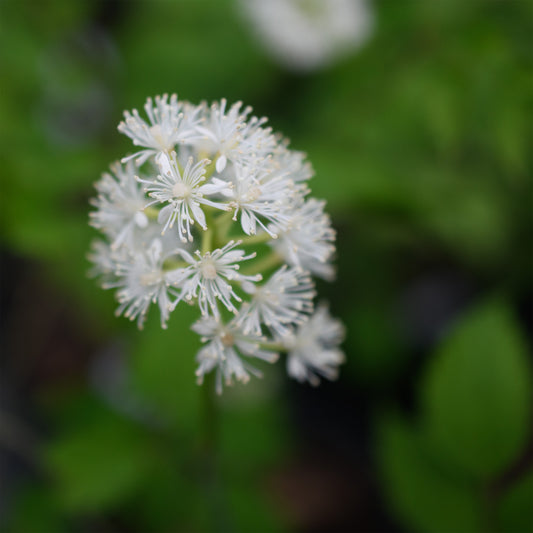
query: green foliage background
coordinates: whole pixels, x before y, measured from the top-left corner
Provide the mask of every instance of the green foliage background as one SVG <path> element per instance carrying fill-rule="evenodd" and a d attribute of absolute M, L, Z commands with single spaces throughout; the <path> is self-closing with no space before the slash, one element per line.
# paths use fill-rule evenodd
<path fill-rule="evenodd" d="M 92 184 L 111 162 L 129 149 L 129 142 L 115 131 L 123 110 L 142 106 L 147 96 L 172 91 L 193 102 L 223 98 L 253 105 L 256 114 L 268 116 L 272 127 L 290 137 L 294 148 L 306 151 L 317 173 L 311 184 L 314 196 L 325 198 L 338 231 L 338 282 L 319 288 L 348 327 L 347 360 L 339 387 L 363 399 L 371 423 L 367 433 L 369 466 L 383 508 L 372 524 L 397 530 L 435 532 L 532 531 L 531 401 L 532 195 L 531 162 L 533 75 L 533 3 L 526 0 L 375 1 L 375 33 L 362 50 L 322 71 L 299 75 L 285 71 L 270 60 L 241 19 L 236 3 L 230 0 L 105 2 L 23 1 L 0 2 L 0 37 L 1 245 L 7 261 L 25 265 L 3 316 L 2 337 L 8 351 L 6 369 L 20 380 L 4 385 L 27 401 L 45 429 L 30 447 L 17 444 L 11 451 L 32 466 L 12 484 L 4 521 L 7 532 L 99 531 L 252 531 L 313 530 L 312 524 L 296 519 L 290 504 L 272 494 L 272 472 L 283 472 L 303 450 L 302 436 L 289 416 L 291 398 L 282 367 L 267 369 L 265 379 L 228 392 L 220 403 L 219 491 L 213 488 L 202 451 L 202 395 L 194 380 L 194 354 L 199 343 L 188 327 L 195 314 L 179 307 L 164 333 L 152 315 L 143 333 L 113 315 L 114 299 L 87 278 L 86 254 L 93 232 L 86 223 Z M 55 309 L 54 299 L 66 302 L 68 319 L 58 328 L 89 356 L 73 372 L 32 379 L 39 363 L 28 337 L 40 348 L 48 337 L 38 325 Z M 406 305 L 413 284 L 443 270 L 467 281 L 467 297 L 427 340 L 421 332 L 425 323 L 419 315 L 432 315 L 440 303 L 431 299 L 417 309 L 418 323 Z M 101 395 L 87 380 L 88 362 L 111 346 L 124 356 L 127 374 L 112 396 Z M 335 407 L 350 413 L 362 408 L 354 403 Z M 6 292 L 11 283 L 7 266 L 1 277 Z M 78 362 L 81 354 L 72 347 L 67 356 Z M 352 530 L 364 530 L 364 523 L 351 523 Z M 33 297 L 31 287 L 47 287 Z"/>

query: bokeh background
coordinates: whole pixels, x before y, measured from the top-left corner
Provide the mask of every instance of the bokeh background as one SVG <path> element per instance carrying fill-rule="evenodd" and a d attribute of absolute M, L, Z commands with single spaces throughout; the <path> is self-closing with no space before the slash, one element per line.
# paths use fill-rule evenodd
<path fill-rule="evenodd" d="M 527 0 L 386 0 L 371 2 L 375 28 L 363 47 L 317 70 L 294 72 L 274 62 L 233 0 L 121 1 L 0 1 L 1 274 L 0 523 L 5 532 L 67 532 L 266 531 L 524 532 L 533 530 L 532 359 L 532 191 L 531 168 L 533 61 L 533 4 Z M 114 299 L 87 277 L 86 252 L 95 233 L 87 224 L 92 185 L 111 162 L 129 150 L 129 141 L 115 131 L 123 110 L 142 106 L 146 98 L 166 91 L 194 102 L 217 99 L 242 100 L 292 140 L 291 147 L 307 152 L 317 174 L 310 183 L 315 197 L 325 198 L 338 234 L 338 280 L 320 284 L 320 292 L 347 327 L 346 354 L 339 381 L 314 388 L 290 382 L 282 365 L 265 369 L 265 378 L 226 391 L 218 403 L 218 452 L 212 463 L 201 450 L 203 415 L 200 389 L 195 383 L 193 358 L 199 342 L 188 329 L 194 315 L 178 308 L 164 332 L 153 310 L 143 332 L 126 320 L 113 317 Z"/>

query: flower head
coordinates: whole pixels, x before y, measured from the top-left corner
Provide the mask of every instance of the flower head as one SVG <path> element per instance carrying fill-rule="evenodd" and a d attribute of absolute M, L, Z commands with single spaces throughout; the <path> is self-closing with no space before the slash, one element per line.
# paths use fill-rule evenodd
<path fill-rule="evenodd" d="M 193 331 L 201 335 L 202 342 L 207 344 L 197 353 L 197 359 L 199 366 L 196 372 L 199 383 L 203 382 L 204 375 L 216 369 L 216 389 L 218 394 L 222 393 L 223 382 L 227 385 L 232 385 L 234 379 L 243 383 L 248 383 L 250 373 L 261 378 L 261 372 L 242 359 L 242 356 L 254 357 L 272 363 L 278 359 L 278 354 L 270 351 L 261 349 L 260 345 L 262 338 L 244 333 L 233 321 L 227 324 L 217 321 L 212 318 L 203 318 L 192 326 Z"/>
<path fill-rule="evenodd" d="M 205 316 L 211 311 L 217 319 L 220 315 L 217 304 L 217 299 L 230 311 L 237 314 L 237 309 L 232 301 L 242 302 L 241 298 L 236 294 L 231 282 L 256 282 L 262 279 L 262 275 L 243 275 L 238 272 L 241 262 L 255 257 L 255 253 L 246 255 L 244 250 L 234 250 L 242 241 L 231 241 L 222 248 L 202 254 L 197 250 L 195 258 L 185 250 L 177 251 L 190 266 L 176 271 L 170 276 L 175 286 L 181 288 L 181 293 L 175 304 L 184 299 L 190 301 L 197 298 L 201 313 Z"/>
<path fill-rule="evenodd" d="M 240 211 L 240 219 L 242 230 L 248 235 L 256 235 L 258 227 L 270 234 L 272 238 L 277 238 L 276 228 L 286 229 L 290 220 L 290 212 L 287 208 L 287 204 L 293 196 L 293 182 L 288 178 L 288 174 L 279 173 L 275 174 L 263 169 L 254 170 L 236 165 L 235 169 L 236 175 L 234 186 L 229 193 L 231 199 L 229 206 L 235 209 L 233 220 L 237 220 L 237 216 Z"/>
<path fill-rule="evenodd" d="M 284 265 L 272 275 L 264 285 L 259 286 L 243 282 L 243 289 L 252 295 L 252 301 L 244 303 L 235 322 L 242 327 L 243 332 L 258 335 L 262 334 L 261 324 L 266 325 L 275 336 L 282 337 L 288 335 L 291 331 L 291 326 L 305 322 L 313 309 L 313 300 L 316 293 L 309 273 Z"/>
<path fill-rule="evenodd" d="M 330 281 L 334 276 L 334 270 L 330 262 L 335 250 L 333 243 L 335 239 L 335 232 L 331 226 L 330 217 L 324 213 L 325 202 L 311 198 L 295 208 L 289 229 L 279 235 L 279 239 L 271 243 L 278 253 L 291 265 L 305 269 L 316 275 Z"/>
<path fill-rule="evenodd" d="M 131 320 L 137 319 L 138 326 L 142 329 L 148 309 L 151 303 L 158 303 L 161 316 L 161 326 L 165 329 L 172 305 L 171 299 L 177 296 L 177 291 L 171 286 L 168 278 L 169 274 L 163 270 L 162 242 L 156 238 L 144 253 L 137 253 L 127 259 L 121 259 L 116 262 L 116 281 L 105 283 L 103 288 L 118 288 L 117 297 L 120 305 L 116 312 L 117 316 L 122 314 Z"/>
<path fill-rule="evenodd" d="M 228 184 L 220 180 L 214 180 L 208 184 L 202 184 L 205 180 L 206 165 L 210 163 L 206 158 L 195 163 L 193 157 L 189 157 L 185 167 L 182 171 L 176 159 L 176 153 L 172 152 L 170 157 L 162 153 L 158 161 L 161 173 L 153 180 L 139 179 L 137 180 L 147 185 L 144 189 L 153 200 L 147 203 L 146 208 L 155 204 L 164 204 L 158 215 L 158 222 L 163 225 L 162 234 L 168 229 L 173 227 L 176 222 L 180 239 L 184 242 L 188 240 L 192 243 L 191 225 L 197 222 L 203 230 L 207 229 L 205 215 L 200 205 L 206 205 L 224 210 L 229 209 L 224 205 L 210 200 L 204 195 L 212 195 L 228 189 Z"/>
<path fill-rule="evenodd" d="M 161 97 L 157 96 L 154 103 L 151 98 L 148 98 L 144 107 L 148 119 L 147 123 L 135 108 L 132 112 L 124 111 L 125 120 L 119 124 L 118 130 L 132 139 L 134 145 L 146 148 L 130 156 L 123 158 L 122 163 L 134 158 L 137 165 L 141 165 L 150 157 L 163 152 L 171 152 L 178 143 L 190 142 L 199 137 L 194 127 L 199 123 L 198 111 L 195 107 L 178 102 L 177 95 L 173 94 L 169 99 L 166 94 Z"/>
<path fill-rule="evenodd" d="M 112 240 L 111 248 L 116 249 L 125 244 L 132 246 L 135 228 L 145 229 L 148 225 L 148 219 L 144 212 L 145 202 L 144 194 L 134 178 L 134 168 L 131 161 L 124 166 L 117 162 L 111 165 L 111 174 L 105 173 L 96 186 L 99 193 L 98 197 L 92 201 L 92 205 L 98 209 L 90 213 L 91 225 L 107 234 Z"/>
<path fill-rule="evenodd" d="M 301 382 L 307 381 L 312 385 L 317 386 L 320 382 L 319 375 L 331 380 L 337 379 L 338 373 L 338 366 L 345 361 L 345 356 L 338 346 L 344 338 L 344 328 L 340 321 L 331 317 L 326 307 L 322 304 L 309 320 L 299 327 L 295 333 L 281 338 L 281 342 L 288 351 L 287 368 L 289 375 Z"/>

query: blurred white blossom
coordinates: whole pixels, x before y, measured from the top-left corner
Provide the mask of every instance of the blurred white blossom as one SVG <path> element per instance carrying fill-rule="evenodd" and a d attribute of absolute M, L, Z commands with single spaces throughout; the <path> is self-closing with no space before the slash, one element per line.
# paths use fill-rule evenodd
<path fill-rule="evenodd" d="M 316 386 L 320 383 L 319 375 L 333 381 L 338 377 L 338 366 L 344 362 L 345 358 L 343 353 L 338 347 L 343 340 L 345 335 L 344 328 L 340 321 L 331 317 L 326 306 L 322 305 L 308 321 L 303 324 L 293 333 L 282 338 L 281 342 L 288 351 L 287 368 L 289 375 L 301 382 L 307 381 L 312 385 Z"/>
<path fill-rule="evenodd" d="M 366 0 L 239 0 L 239 7 L 257 38 L 274 59 L 291 70 L 300 71 L 310 71 L 321 68 L 359 48 L 369 37 L 373 28 L 373 15 Z"/>

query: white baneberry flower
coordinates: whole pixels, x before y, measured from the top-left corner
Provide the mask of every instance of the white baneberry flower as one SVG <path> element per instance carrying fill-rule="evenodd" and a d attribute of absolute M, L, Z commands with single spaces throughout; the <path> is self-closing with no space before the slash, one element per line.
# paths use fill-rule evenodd
<path fill-rule="evenodd" d="M 264 285 L 259 286 L 245 282 L 242 285 L 243 290 L 252 296 L 251 302 L 244 302 L 235 323 L 242 327 L 243 332 L 258 335 L 262 334 L 262 324 L 268 327 L 275 336 L 282 337 L 290 333 L 291 326 L 303 323 L 313 310 L 313 300 L 316 294 L 312 280 L 308 272 L 289 267 L 284 265 L 274 273 Z"/>
<path fill-rule="evenodd" d="M 242 137 L 240 131 L 243 127 L 246 116 L 251 112 L 251 108 L 248 107 L 241 113 L 242 102 L 238 102 L 232 105 L 226 113 L 227 100 L 222 99 L 220 103 L 216 102 L 211 105 L 209 110 L 205 104 L 202 108 L 204 121 L 202 125 L 197 126 L 197 131 L 203 135 L 203 138 L 194 144 L 200 152 L 205 152 L 211 157 L 216 158 L 216 170 L 220 173 L 225 169 L 228 159 L 232 159 L 239 156 L 239 144 Z"/>
<path fill-rule="evenodd" d="M 240 0 L 241 10 L 265 48 L 276 61 L 290 69 L 300 71 L 311 71 L 325 66 L 359 47 L 368 39 L 373 27 L 373 16 L 366 0 Z"/>
<path fill-rule="evenodd" d="M 135 108 L 132 112 L 124 111 L 125 120 L 119 124 L 118 130 L 132 139 L 134 145 L 146 148 L 122 159 L 122 163 L 134 158 L 137 165 L 142 165 L 149 157 L 154 156 L 162 152 L 171 152 L 178 143 L 192 142 L 199 137 L 195 129 L 199 121 L 198 110 L 195 106 L 185 105 L 178 101 L 177 95 L 173 94 L 169 99 L 166 94 L 161 97 L 157 96 L 154 103 L 149 97 L 144 107 L 149 123 L 140 117 L 139 113 Z"/>
<path fill-rule="evenodd" d="M 222 394 L 223 384 L 233 385 L 233 378 L 243 383 L 247 383 L 250 378 L 249 373 L 261 378 L 261 372 L 242 359 L 242 356 L 252 357 L 272 363 L 278 360 L 279 354 L 261 348 L 260 343 L 264 340 L 260 337 L 249 334 L 245 334 L 232 320 L 228 325 L 209 317 L 201 319 L 192 326 L 193 331 L 201 335 L 201 341 L 207 344 L 197 353 L 197 359 L 199 366 L 196 372 L 199 384 L 203 382 L 204 375 L 216 369 L 216 390 L 218 394 Z"/>
<path fill-rule="evenodd" d="M 313 387 L 320 383 L 319 375 L 334 381 L 338 376 L 338 366 L 345 361 L 345 356 L 338 346 L 343 340 L 345 333 L 344 327 L 340 321 L 331 317 L 326 306 L 321 305 L 310 319 L 299 327 L 296 332 L 281 338 L 280 343 L 288 350 L 287 369 L 289 375 L 300 382 L 308 381 Z"/>
<path fill-rule="evenodd" d="M 270 154 L 276 149 L 277 144 L 277 140 L 270 127 L 264 128 L 263 126 L 267 121 L 267 117 L 258 118 L 253 116 L 243 124 L 240 130 L 239 161 L 243 164 L 251 165 L 255 163 L 260 163 Z"/>
<path fill-rule="evenodd" d="M 231 198 L 230 207 L 235 209 L 233 220 L 237 220 L 239 211 L 242 230 L 248 235 L 256 235 L 258 226 L 268 233 L 273 238 L 277 238 L 277 229 L 286 229 L 291 218 L 290 211 L 286 206 L 293 195 L 293 182 L 288 179 L 287 173 L 280 173 L 276 174 L 260 169 L 252 169 L 235 165 L 236 180 L 233 187 L 226 195 Z"/>
<path fill-rule="evenodd" d="M 207 229 L 205 214 L 200 206 L 202 204 L 224 210 L 230 209 L 225 205 L 214 202 L 203 196 L 222 192 L 229 189 L 228 183 L 215 179 L 210 183 L 201 185 L 205 180 L 206 165 L 211 162 L 206 159 L 201 160 L 194 164 L 194 159 L 190 156 L 184 169 L 181 172 L 176 157 L 176 153 L 172 152 L 170 157 L 165 154 L 161 154 L 159 161 L 161 173 L 153 180 L 137 178 L 141 182 L 146 184 L 145 190 L 153 200 L 147 203 L 145 208 L 156 204 L 166 204 L 158 213 L 158 222 L 163 225 L 162 234 L 168 229 L 173 227 L 176 222 L 180 239 L 184 242 L 188 240 L 192 243 L 191 225 L 197 222 L 203 230 Z"/>
<path fill-rule="evenodd" d="M 167 328 L 166 324 L 173 303 L 172 299 L 178 297 L 178 292 L 170 283 L 169 277 L 170 273 L 163 270 L 163 263 L 165 258 L 162 253 L 162 242 L 156 238 L 144 253 L 135 253 L 132 257 L 117 262 L 116 271 L 117 281 L 102 284 L 104 288 L 118 288 L 117 297 L 120 305 L 116 312 L 117 317 L 122 314 L 131 320 L 137 319 L 138 328 L 142 329 L 150 303 L 157 303 L 160 310 L 162 328 Z"/>
<path fill-rule="evenodd" d="M 219 318 L 220 314 L 217 305 L 217 299 L 230 311 L 236 314 L 237 310 L 232 301 L 242 302 L 241 298 L 236 294 L 230 282 L 256 282 L 262 279 L 261 274 L 251 275 L 243 275 L 238 272 L 240 262 L 256 257 L 255 252 L 248 255 L 242 250 L 234 250 L 236 246 L 240 245 L 241 241 L 230 241 L 223 248 L 201 254 L 198 250 L 196 253 L 197 259 L 183 249 L 176 252 L 190 265 L 185 268 L 174 271 L 170 277 L 174 285 L 181 289 L 181 293 L 174 306 L 182 300 L 191 301 L 197 298 L 202 316 L 208 315 L 210 310 L 215 318 Z"/>
<path fill-rule="evenodd" d="M 124 166 L 116 162 L 96 185 L 98 197 L 91 202 L 97 209 L 90 215 L 92 224 L 105 238 L 94 243 L 88 257 L 93 265 L 90 274 L 99 277 L 103 288 L 115 289 L 119 305 L 116 312 L 134 320 L 142 328 L 151 304 L 159 306 L 162 327 L 166 328 L 170 314 L 182 300 L 197 307 L 202 318 L 191 327 L 202 336 L 204 345 L 197 354 L 199 383 L 210 371 L 216 371 L 216 390 L 221 394 L 223 383 L 248 382 L 250 374 L 261 375 L 247 360 L 253 358 L 274 362 L 278 351 L 288 352 L 288 372 L 298 380 L 319 383 L 318 374 L 333 379 L 344 357 L 337 346 L 343 335 L 342 326 L 321 307 L 313 316 L 315 289 L 311 275 L 332 278 L 335 232 L 324 209 L 325 202 L 310 198 L 307 183 L 314 173 L 304 154 L 290 149 L 288 141 L 265 126 L 266 118 L 251 117 L 251 109 L 239 103 L 229 106 L 224 99 L 210 106 L 204 103 L 196 106 L 165 95 L 146 102 L 146 121 L 137 111 L 125 112 L 126 120 L 118 126 L 141 150 L 123 159 Z M 240 264 L 258 257 L 242 270 Z M 269 278 L 262 285 L 263 274 L 271 272 Z"/>
<path fill-rule="evenodd" d="M 290 265 L 299 267 L 309 271 L 313 274 L 328 280 L 332 279 L 335 273 L 330 261 L 335 250 L 334 242 L 336 235 L 328 215 L 324 212 L 325 202 L 311 198 L 302 203 L 299 207 L 295 208 L 290 226 L 287 230 L 279 234 L 279 238 L 271 243 L 275 249 Z"/>
<path fill-rule="evenodd" d="M 116 271 L 118 262 L 125 261 L 127 257 L 127 250 L 123 247 L 116 249 L 111 247 L 109 243 L 101 240 L 94 240 L 91 244 L 91 249 L 86 258 L 93 264 L 87 275 L 91 277 L 99 277 L 103 284 L 111 282 L 116 280 Z"/>
<path fill-rule="evenodd" d="M 99 194 L 97 198 L 92 200 L 92 204 L 97 210 L 90 213 L 90 222 L 92 226 L 102 231 L 112 239 L 112 248 L 116 249 L 125 244 L 131 246 L 133 241 L 135 228 L 146 228 L 149 222 L 144 210 L 146 199 L 141 187 L 137 184 L 134 177 L 135 173 L 133 165 L 130 161 L 124 166 L 117 162 L 111 165 L 112 174 L 104 173 L 100 181 L 95 185 Z"/>
<path fill-rule="evenodd" d="M 292 181 L 295 183 L 302 183 L 307 181 L 315 174 L 310 163 L 306 161 L 306 155 L 305 153 L 288 149 L 288 141 L 284 139 L 281 144 L 278 145 L 273 153 L 272 166 L 279 171 L 287 173 Z"/>

